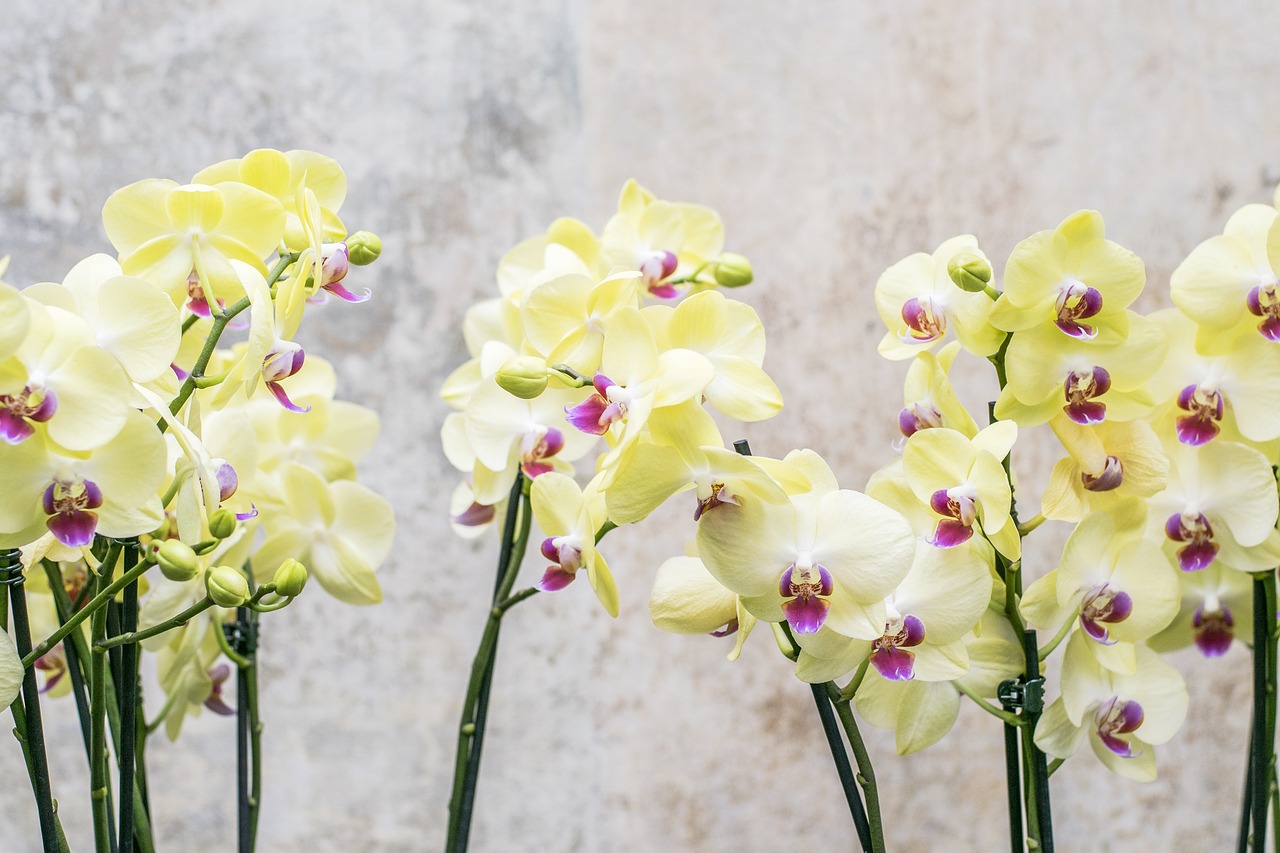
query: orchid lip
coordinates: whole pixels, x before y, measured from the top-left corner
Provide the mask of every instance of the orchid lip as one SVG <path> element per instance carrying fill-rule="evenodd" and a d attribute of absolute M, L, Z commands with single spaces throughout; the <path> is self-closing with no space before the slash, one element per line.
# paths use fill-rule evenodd
<path fill-rule="evenodd" d="M 908 299 L 901 309 L 901 316 L 907 328 L 907 334 L 899 334 L 899 338 L 906 343 L 930 343 L 939 339 L 945 335 L 947 326 L 946 315 L 929 295 Z"/>
<path fill-rule="evenodd" d="M 824 566 L 817 564 L 811 567 L 802 568 L 793 564 L 787 567 L 779 577 L 779 592 L 787 600 L 782 603 L 782 610 L 788 622 L 797 633 L 810 634 L 817 632 L 825 621 L 831 603 L 827 599 L 834 590 L 834 581 L 830 573 Z"/>
<path fill-rule="evenodd" d="M 1280 296 L 1277 292 L 1277 282 L 1272 282 L 1267 284 L 1254 287 L 1249 292 L 1246 298 L 1246 305 L 1250 313 L 1263 319 L 1257 328 L 1264 337 L 1274 342 L 1280 340 Z"/>
<path fill-rule="evenodd" d="M 1094 399 L 1108 393 L 1111 387 L 1111 379 L 1108 371 L 1100 366 L 1095 366 L 1089 370 L 1070 372 L 1064 382 L 1064 395 L 1066 402 L 1063 410 L 1071 421 L 1088 427 L 1105 421 L 1106 405 Z"/>
<path fill-rule="evenodd" d="M 1083 486 L 1087 491 L 1100 492 L 1111 491 L 1121 486 L 1123 482 L 1123 466 L 1119 458 L 1114 456 L 1108 456 L 1103 469 L 1101 473 L 1095 475 L 1081 472 L 1081 478 Z"/>
<path fill-rule="evenodd" d="M 1194 641 L 1197 647 L 1205 657 L 1220 657 L 1228 651 L 1234 639 L 1234 620 L 1230 610 L 1225 606 L 1220 606 L 1217 610 L 1206 611 L 1203 605 L 1194 610 L 1192 621 L 1194 632 Z"/>

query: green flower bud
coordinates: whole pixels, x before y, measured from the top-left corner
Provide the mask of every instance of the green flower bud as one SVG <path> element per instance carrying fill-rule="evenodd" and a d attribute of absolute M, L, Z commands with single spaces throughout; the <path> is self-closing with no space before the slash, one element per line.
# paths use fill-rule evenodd
<path fill-rule="evenodd" d="M 532 399 L 538 397 L 545 389 L 548 383 L 547 366 L 545 360 L 535 356 L 516 356 L 505 363 L 496 374 L 496 380 L 499 386 L 520 399 Z"/>
<path fill-rule="evenodd" d="M 992 278 L 992 269 L 990 263 L 984 258 L 972 252 L 962 252 L 952 257 L 948 264 L 948 275 L 956 286 L 968 292 L 982 292 L 989 284 Z"/>
<path fill-rule="evenodd" d="M 295 559 L 289 558 L 284 561 L 276 571 L 273 578 L 273 583 L 278 594 L 287 597 L 294 597 L 300 594 L 305 586 L 308 579 L 308 573 L 305 567 Z"/>
<path fill-rule="evenodd" d="M 380 255 L 382 251 L 382 243 L 379 237 L 371 232 L 362 230 L 350 235 L 346 240 L 348 251 L 348 259 L 350 264 L 360 266 L 372 264 Z"/>
<path fill-rule="evenodd" d="M 748 259 L 741 255 L 733 253 L 723 253 L 716 263 L 714 270 L 714 277 L 718 284 L 724 287 L 738 287 L 746 285 L 753 281 L 753 273 L 751 265 Z"/>
<path fill-rule="evenodd" d="M 246 578 L 239 570 L 226 566 L 214 566 L 206 573 L 206 585 L 209 596 L 213 599 L 214 603 L 222 607 L 232 608 L 240 606 L 249 600 L 250 594 Z"/>
<path fill-rule="evenodd" d="M 159 566 L 165 577 L 176 582 L 184 582 L 192 579 L 200 570 L 199 559 L 191 547 L 177 539 L 167 539 L 160 542 L 154 553 L 154 560 Z"/>
<path fill-rule="evenodd" d="M 225 508 L 219 508 L 209 518 L 209 528 L 211 536 L 220 539 L 226 539 L 234 533 L 237 521 L 235 513 Z"/>

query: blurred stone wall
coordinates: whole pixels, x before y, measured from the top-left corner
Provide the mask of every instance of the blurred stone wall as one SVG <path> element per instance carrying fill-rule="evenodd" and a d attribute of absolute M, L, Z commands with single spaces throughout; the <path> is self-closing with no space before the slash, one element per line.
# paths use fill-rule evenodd
<path fill-rule="evenodd" d="M 738 294 L 759 308 L 769 336 L 768 367 L 788 402 L 778 419 L 741 430 L 761 454 L 812 446 L 852 488 L 891 457 L 903 365 L 877 359 L 872 287 L 886 265 L 958 233 L 975 232 L 993 258 L 1083 206 L 1102 210 L 1111 236 L 1146 259 L 1151 287 L 1140 308 L 1167 306 L 1167 278 L 1182 256 L 1244 202 L 1267 201 L 1280 174 L 1280 121 L 1268 92 L 1280 70 L 1280 7 L 1234 2 L 933 3 L 734 0 L 383 2 L 180 0 L 159 4 L 10 0 L 0 38 L 0 254 L 12 254 L 7 281 L 59 280 L 79 257 L 108 248 L 97 213 L 112 189 L 147 176 L 186 179 L 203 165 L 260 147 L 319 149 L 340 159 L 351 182 L 343 219 L 384 237 L 385 258 L 360 277 L 376 291 L 369 304 L 309 316 L 303 341 L 336 364 L 341 395 L 381 411 L 384 432 L 361 477 L 396 504 L 400 537 L 381 575 L 388 601 L 375 609 L 350 609 L 311 589 L 297 605 L 264 621 L 263 658 L 266 781 L 261 850 L 437 850 L 442 845 L 460 698 L 486 609 L 496 542 L 459 542 L 446 524 L 454 473 L 438 449 L 440 380 L 466 357 L 459 324 L 466 306 L 495 292 L 492 273 L 502 252 L 561 214 L 602 226 L 631 175 L 667 199 L 703 201 L 724 214 L 731 248 L 753 258 L 758 283 Z M 693 534 L 686 512 L 669 507 L 638 531 L 618 530 L 607 544 L 624 603 L 618 621 L 607 618 L 583 584 L 512 610 L 503 634 L 472 843 L 475 851 L 582 851 L 846 849 L 851 828 L 808 693 L 762 634 L 730 665 L 725 641 L 667 636 L 650 626 L 645 605 L 654 570 Z M 1248 653 L 1238 647 L 1217 663 L 1178 655 L 1193 695 L 1187 728 L 1160 753 L 1161 779 L 1145 787 L 1110 776 L 1085 753 L 1052 780 L 1061 851 L 1222 850 L 1233 840 L 1248 716 Z M 1000 728 L 968 703 L 945 742 L 907 760 L 894 757 L 891 734 L 871 731 L 891 850 L 997 850 L 1007 845 Z M 178 746 L 157 739 L 150 752 L 160 849 L 186 851 L 232 849 L 234 738 L 228 721 L 208 714 L 189 723 Z M 70 703 L 48 710 L 55 788 L 74 850 L 90 848 L 83 750 Z M 38 833 L 16 743 L 0 745 L 0 849 L 34 850 Z M 1032 500 L 1054 458 L 1037 443 L 1018 461 L 1025 500 Z M 961 389 L 975 403 L 991 396 L 993 379 L 975 362 Z M 1027 555 L 1032 576 L 1053 567 L 1044 545 Z"/>

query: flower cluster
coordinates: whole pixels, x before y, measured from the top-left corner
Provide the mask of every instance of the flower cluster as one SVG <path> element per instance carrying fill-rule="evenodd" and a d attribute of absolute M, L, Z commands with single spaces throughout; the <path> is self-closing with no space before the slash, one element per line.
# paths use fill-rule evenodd
<path fill-rule="evenodd" d="M 349 235 L 338 214 L 346 193 L 346 177 L 334 159 L 312 152 L 263 150 L 205 168 L 185 184 L 150 178 L 122 188 L 108 198 L 101 216 L 116 257 L 95 253 L 74 266 L 60 283 L 36 283 L 21 290 L 0 283 L 0 548 L 22 548 L 35 639 L 53 634 L 104 587 L 128 573 L 116 560 L 120 547 L 138 549 L 145 574 L 137 628 L 158 658 L 170 736 L 176 736 L 184 715 L 203 706 L 225 713 L 219 687 L 228 674 L 222 625 L 237 606 L 271 610 L 296 597 L 309 576 L 342 601 L 366 605 L 382 599 L 375 572 L 389 550 L 395 522 L 388 502 L 355 481 L 356 465 L 376 439 L 379 418 L 370 410 L 334 399 L 336 380 L 330 364 L 306 353 L 295 338 L 305 311 L 331 297 L 356 304 L 369 296 L 348 289 L 348 271 L 377 259 L 381 243 L 367 231 Z M 50 693 L 65 688 L 66 653 L 56 644 L 37 660 Z M 232 346 L 223 332 L 243 338 Z"/>

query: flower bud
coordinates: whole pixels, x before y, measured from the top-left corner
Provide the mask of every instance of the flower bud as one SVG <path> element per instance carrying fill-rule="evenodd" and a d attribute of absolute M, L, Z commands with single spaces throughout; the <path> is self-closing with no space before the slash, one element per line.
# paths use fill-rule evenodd
<path fill-rule="evenodd" d="M 211 461 L 215 471 L 215 477 L 219 487 L 219 502 L 224 502 L 234 495 L 238 487 L 238 476 L 234 468 L 224 459 L 218 458 Z"/>
<path fill-rule="evenodd" d="M 278 382 L 295 374 L 302 368 L 305 360 L 305 352 L 300 344 L 290 341 L 277 340 L 275 344 L 265 357 L 261 371 L 264 380 L 269 382 L 273 381 Z"/>
<path fill-rule="evenodd" d="M 215 566 L 210 569 L 206 575 L 206 585 L 209 596 L 218 606 L 232 608 L 240 606 L 249 600 L 250 594 L 246 578 L 239 570 L 226 566 Z"/>
<path fill-rule="evenodd" d="M 190 581 L 200 570 L 198 557 L 190 546 L 176 539 L 167 539 L 160 542 L 155 552 L 154 558 L 165 577 L 172 581 L 179 582 Z"/>
<path fill-rule="evenodd" d="M 733 253 L 723 253 L 715 264 L 714 276 L 718 284 L 724 287 L 738 287 L 746 285 L 753 281 L 753 273 L 751 265 L 748 259 L 741 255 Z"/>
<path fill-rule="evenodd" d="M 962 252 L 952 257 L 948 264 L 948 275 L 957 287 L 968 292 L 982 292 L 989 284 L 992 278 L 992 269 L 990 263 L 984 258 L 972 252 Z"/>
<path fill-rule="evenodd" d="M 209 527 L 210 535 L 218 539 L 226 539 L 234 533 L 237 521 L 235 513 L 225 507 L 217 509 L 209 518 Z"/>
<path fill-rule="evenodd" d="M 543 359 L 535 356 L 516 356 L 508 361 L 500 368 L 495 377 L 498 385 L 516 397 L 523 399 L 532 399 L 538 397 L 545 389 L 548 383 L 547 365 Z"/>
<path fill-rule="evenodd" d="M 295 559 L 289 558 L 284 561 L 276 571 L 273 578 L 273 583 L 278 594 L 287 597 L 294 597 L 300 594 L 305 586 L 308 579 L 308 573 L 305 567 Z"/>
<path fill-rule="evenodd" d="M 361 266 L 368 265 L 377 260 L 382 251 L 382 243 L 379 237 L 372 232 L 360 230 L 348 237 L 346 242 L 350 264 Z"/>

